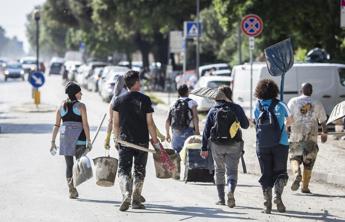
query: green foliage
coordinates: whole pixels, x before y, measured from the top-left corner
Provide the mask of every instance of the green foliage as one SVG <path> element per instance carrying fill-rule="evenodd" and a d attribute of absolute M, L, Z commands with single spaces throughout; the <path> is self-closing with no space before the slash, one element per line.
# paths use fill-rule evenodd
<path fill-rule="evenodd" d="M 305 61 L 305 57 L 307 53 L 307 49 L 299 48 L 297 48 L 296 52 L 295 50 L 294 60 L 297 62 L 303 62 Z"/>

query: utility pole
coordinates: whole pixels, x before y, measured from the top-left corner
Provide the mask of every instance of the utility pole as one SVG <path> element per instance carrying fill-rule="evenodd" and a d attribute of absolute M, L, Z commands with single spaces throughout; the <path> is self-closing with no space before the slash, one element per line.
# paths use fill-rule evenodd
<path fill-rule="evenodd" d="M 200 43 L 199 45 L 200 37 L 200 33 L 199 33 L 201 29 L 200 24 L 200 20 L 199 16 L 200 12 L 200 0 L 196 0 L 196 11 L 197 19 L 198 29 L 198 33 L 196 45 L 196 75 L 198 80 L 199 78 L 199 74 L 200 58 Z"/>
<path fill-rule="evenodd" d="M 41 70 L 39 68 L 39 27 L 40 13 L 38 9 L 35 9 L 33 13 L 35 21 L 36 21 L 36 71 L 37 71 Z"/>

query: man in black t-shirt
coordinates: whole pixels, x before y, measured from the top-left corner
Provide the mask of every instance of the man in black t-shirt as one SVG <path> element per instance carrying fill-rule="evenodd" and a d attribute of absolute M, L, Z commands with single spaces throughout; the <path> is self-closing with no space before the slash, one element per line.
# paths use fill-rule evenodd
<path fill-rule="evenodd" d="M 113 106 L 113 124 L 115 142 L 119 139 L 144 147 L 149 147 L 149 135 L 151 136 L 153 144 L 158 144 L 159 142 L 157 138 L 156 130 L 152 115 L 153 111 L 152 104 L 150 98 L 140 92 L 140 86 L 139 73 L 131 70 L 126 73 L 125 78 L 125 83 L 129 91 L 116 99 Z M 123 200 L 119 211 L 127 211 L 131 202 L 131 196 L 132 198 L 132 209 L 143 209 L 146 207 L 141 203 L 140 199 L 146 172 L 145 170 L 147 161 L 147 152 L 136 150 L 132 148 L 119 145 L 119 167 L 118 174 L 121 191 L 123 196 Z M 132 185 L 131 174 L 134 159 L 134 186 Z"/>

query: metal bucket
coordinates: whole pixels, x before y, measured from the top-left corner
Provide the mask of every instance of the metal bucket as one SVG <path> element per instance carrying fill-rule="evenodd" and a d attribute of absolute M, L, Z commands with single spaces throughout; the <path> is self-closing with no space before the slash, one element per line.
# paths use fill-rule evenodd
<path fill-rule="evenodd" d="M 105 157 L 100 157 L 93 159 L 94 165 L 95 165 L 96 177 L 96 184 L 103 187 L 110 187 L 114 185 L 117 170 L 118 166 L 118 160 L 115 158 L 107 156 L 103 156 Z"/>
<path fill-rule="evenodd" d="M 156 177 L 161 179 L 172 178 L 176 177 L 176 176 L 179 172 L 180 159 L 178 154 L 172 149 L 165 149 L 165 150 L 169 156 L 170 159 L 174 165 L 174 169 L 172 170 L 167 169 L 164 165 L 160 157 L 160 153 L 158 150 L 157 153 L 153 154 L 155 170 L 156 172 Z"/>

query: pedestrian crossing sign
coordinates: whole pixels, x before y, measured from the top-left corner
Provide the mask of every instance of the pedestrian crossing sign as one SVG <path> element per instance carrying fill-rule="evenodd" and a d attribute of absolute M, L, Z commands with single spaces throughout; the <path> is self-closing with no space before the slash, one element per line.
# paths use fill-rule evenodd
<path fill-rule="evenodd" d="M 201 35 L 201 24 L 200 22 L 190 21 L 185 21 L 184 24 L 184 34 L 185 38 L 189 38 L 200 37 Z"/>

